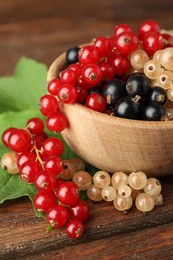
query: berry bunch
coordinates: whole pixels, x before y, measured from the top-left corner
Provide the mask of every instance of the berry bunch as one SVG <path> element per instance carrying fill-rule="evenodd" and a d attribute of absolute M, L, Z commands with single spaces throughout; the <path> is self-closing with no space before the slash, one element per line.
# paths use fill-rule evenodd
<path fill-rule="evenodd" d="M 93 177 L 93 183 L 88 186 L 87 191 L 88 198 L 94 201 L 99 201 L 104 200 L 108 202 L 113 202 L 114 207 L 119 211 L 125 212 L 132 207 L 134 200 L 137 209 L 142 212 L 148 212 L 152 210 L 155 205 L 163 205 L 163 198 L 161 194 L 161 185 L 159 181 L 155 178 L 147 178 L 146 174 L 142 172 L 133 172 L 128 175 L 123 172 L 117 172 L 110 176 L 110 174 L 104 171 L 97 171 Z"/>
<path fill-rule="evenodd" d="M 7 146 L 11 151 L 3 155 L 1 159 L 1 167 L 9 173 L 14 174 L 19 173 L 20 178 L 27 183 L 34 184 L 38 192 L 36 194 L 33 201 L 35 208 L 39 211 L 45 213 L 46 219 L 51 226 L 55 228 L 63 226 L 67 223 L 66 228 L 66 232 L 70 238 L 78 238 L 83 234 L 84 230 L 83 222 L 87 220 L 90 211 L 87 203 L 80 199 L 80 192 L 78 187 L 74 182 L 70 181 L 77 170 L 84 170 L 85 166 L 84 162 L 78 158 L 74 158 L 70 160 L 62 160 L 61 156 L 64 150 L 64 145 L 61 139 L 57 137 L 48 137 L 44 130 L 44 124 L 42 120 L 38 118 L 32 118 L 26 122 L 26 129 L 12 128 L 12 127 L 5 130 L 2 135 L 2 140 L 5 146 Z"/>
<path fill-rule="evenodd" d="M 71 103 L 78 102 L 93 110 L 124 118 L 146 120 L 167 120 L 167 108 L 165 111 L 167 98 L 173 102 L 173 88 L 172 84 L 173 80 L 172 60 L 173 52 L 173 37 L 168 32 L 164 32 L 160 29 L 160 25 L 155 20 L 145 20 L 139 25 L 137 33 L 134 33 L 131 27 L 127 24 L 120 24 L 115 27 L 112 35 L 108 37 L 104 36 L 97 37 L 88 44 L 80 48 L 76 47 L 69 48 L 66 53 L 67 68 L 60 72 L 59 78 L 54 79 L 48 83 L 48 94 L 44 96 L 40 99 L 40 109 L 43 115 L 47 116 L 47 126 L 51 131 L 58 132 L 64 130 L 67 125 L 67 121 L 59 110 L 58 105 L 59 102 L 66 103 Z"/>

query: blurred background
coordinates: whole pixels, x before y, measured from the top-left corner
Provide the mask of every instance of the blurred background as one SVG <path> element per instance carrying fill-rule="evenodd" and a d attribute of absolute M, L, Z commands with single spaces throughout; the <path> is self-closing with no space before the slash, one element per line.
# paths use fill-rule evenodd
<path fill-rule="evenodd" d="M 111 35 L 116 24 L 123 23 L 128 23 L 135 31 L 140 23 L 145 19 L 154 19 L 158 21 L 162 28 L 170 29 L 173 28 L 173 0 L 146 0 L 142 1 L 136 0 L 85 0 L 87 1 L 78 0 L 0 0 L 0 76 L 12 74 L 15 65 L 18 59 L 22 56 L 27 56 L 44 63 L 49 66 L 56 56 L 63 52 L 68 48 L 72 46 L 88 42 L 94 37 L 100 35 Z"/>

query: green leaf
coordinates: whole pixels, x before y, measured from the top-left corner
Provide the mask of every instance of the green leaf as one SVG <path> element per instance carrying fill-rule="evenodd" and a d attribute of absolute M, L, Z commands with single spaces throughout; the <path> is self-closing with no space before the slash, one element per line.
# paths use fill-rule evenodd
<path fill-rule="evenodd" d="M 24 57 L 19 60 L 16 66 L 14 72 L 14 76 L 10 77 L 4 77 L 0 78 L 0 113 L 11 110 L 12 111 L 20 111 L 28 109 L 38 109 L 38 105 L 40 97 L 45 94 L 46 90 L 46 79 L 47 71 L 46 66 L 31 59 Z"/>

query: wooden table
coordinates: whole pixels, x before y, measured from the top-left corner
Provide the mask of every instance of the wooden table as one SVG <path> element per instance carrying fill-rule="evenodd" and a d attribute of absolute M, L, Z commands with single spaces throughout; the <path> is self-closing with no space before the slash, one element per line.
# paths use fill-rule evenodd
<path fill-rule="evenodd" d="M 27 198 L 18 199 L 4 203 L 0 208 L 0 259 L 104 259 L 173 259 L 173 205 L 172 201 L 173 193 L 173 179 L 171 175 L 160 179 L 163 186 L 164 205 L 156 207 L 151 213 L 145 214 L 139 212 L 134 207 L 126 214 L 115 211 L 112 205 L 105 202 L 95 203 L 89 202 L 92 214 L 85 226 L 86 228 L 85 234 L 80 240 L 70 240 L 65 234 L 63 229 L 50 231 L 50 233 L 46 233 L 47 222 L 43 220 L 41 221 L 35 217 L 31 203 Z M 78 45 L 89 41 L 94 37 L 98 35 L 109 35 L 112 31 L 115 25 L 119 23 L 129 23 L 136 30 L 139 23 L 148 18 L 156 19 L 160 23 L 163 28 L 172 29 L 173 4 L 172 0 L 167 0 L 163 1 L 157 0 L 150 1 L 150 0 L 141 1 L 135 0 L 124 1 L 116 0 L 108 0 L 104 1 L 94 0 L 81 1 L 77 0 L 66 1 L 60 0 L 27 0 L 23 1 L 17 0 L 0 0 L 0 75 L 11 75 L 16 62 L 23 55 L 28 56 L 44 63 L 49 66 L 56 56 L 70 47 L 74 45 Z"/>

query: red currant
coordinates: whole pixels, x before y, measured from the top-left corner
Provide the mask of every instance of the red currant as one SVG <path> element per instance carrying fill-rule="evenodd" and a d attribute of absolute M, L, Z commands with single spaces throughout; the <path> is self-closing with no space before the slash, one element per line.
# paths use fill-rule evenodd
<path fill-rule="evenodd" d="M 3 132 L 2 137 L 2 141 L 5 146 L 8 147 L 8 140 L 9 136 L 12 131 L 13 130 L 17 128 L 11 127 L 9 128 L 8 128 Z"/>
<path fill-rule="evenodd" d="M 77 185 L 71 181 L 67 181 L 62 183 L 56 188 L 55 194 L 59 202 L 65 205 L 69 205 L 68 206 L 75 204 L 79 199 L 79 190 Z"/>
<path fill-rule="evenodd" d="M 165 44 L 160 34 L 159 34 L 155 32 L 151 32 L 149 33 L 148 33 L 144 36 L 142 44 L 143 48 L 147 53 L 150 56 L 154 55 L 155 52 L 164 48 L 165 46 Z"/>
<path fill-rule="evenodd" d="M 66 127 L 67 129 L 68 124 L 67 119 L 64 114 L 58 111 L 58 112 L 53 113 L 53 114 L 48 116 L 46 121 L 46 125 L 49 130 L 53 132 L 60 132 L 64 130 Z"/>
<path fill-rule="evenodd" d="M 51 171 L 51 173 L 55 174 L 56 175 L 60 174 L 63 170 L 62 165 L 62 159 L 60 157 L 56 156 L 52 156 L 47 158 L 46 158 L 44 162 L 44 165 L 45 169 Z"/>
<path fill-rule="evenodd" d="M 8 140 L 8 147 L 12 150 L 18 153 L 26 151 L 30 151 L 32 149 L 33 145 L 33 141 L 30 135 L 26 130 L 22 129 L 13 129 L 9 135 Z"/>
<path fill-rule="evenodd" d="M 48 157 L 53 156 L 59 156 L 63 153 L 64 149 L 64 145 L 61 139 L 60 139 L 56 137 L 49 137 L 48 139 L 43 142 L 42 151 L 43 154 Z"/>
<path fill-rule="evenodd" d="M 97 37 L 97 38 L 93 40 L 95 48 L 96 47 L 97 47 L 99 52 L 100 58 L 105 57 L 110 53 L 113 47 L 112 42 L 108 37 L 102 36 L 101 36 Z"/>
<path fill-rule="evenodd" d="M 48 92 L 52 95 L 55 95 L 56 96 L 58 92 L 58 90 L 60 87 L 62 83 L 60 79 L 53 79 L 53 80 L 49 82 L 47 88 Z"/>
<path fill-rule="evenodd" d="M 115 37 L 120 34 L 124 32 L 132 32 L 132 31 L 131 27 L 127 24 L 120 24 L 116 26 L 114 30 L 114 34 L 113 32 L 114 37 Z"/>
<path fill-rule="evenodd" d="M 60 226 L 64 226 L 68 219 L 68 212 L 66 208 L 64 206 L 60 205 L 55 205 L 51 207 L 47 210 L 46 215 L 46 219 L 52 227 L 57 228 L 62 227 Z"/>
<path fill-rule="evenodd" d="M 47 170 L 43 170 L 36 175 L 34 183 L 37 189 L 37 190 L 46 192 L 50 192 L 51 191 L 55 188 L 56 184 L 56 176 L 49 171 Z"/>
<path fill-rule="evenodd" d="M 19 171 L 20 178 L 24 181 L 28 183 L 33 183 L 37 174 L 42 171 L 41 165 L 36 161 L 27 161 L 25 162 L 24 162 L 20 168 L 20 173 Z"/>
<path fill-rule="evenodd" d="M 66 231 L 67 235 L 71 238 L 79 238 L 83 235 L 84 231 L 84 226 L 82 222 L 76 219 L 73 219 L 69 221 L 66 226 Z"/>
<path fill-rule="evenodd" d="M 81 64 L 85 64 L 85 65 L 98 62 L 100 57 L 98 48 L 94 46 L 88 45 L 86 46 L 85 46 L 80 49 L 78 57 L 79 57 L 79 63 Z"/>
<path fill-rule="evenodd" d="M 93 86 L 100 82 L 102 79 L 103 74 L 101 69 L 98 65 L 94 64 L 89 64 L 85 66 L 84 67 L 82 71 L 82 76 L 83 82 L 84 82 L 89 85 L 92 86 Z"/>
<path fill-rule="evenodd" d="M 43 211 L 45 212 L 52 206 L 56 204 L 56 198 L 53 192 L 46 193 L 44 192 L 40 191 L 36 193 L 33 200 L 34 207 L 39 211 Z"/>
<path fill-rule="evenodd" d="M 67 68 L 60 73 L 60 78 L 62 83 L 75 84 L 76 81 L 78 76 L 73 69 L 72 69 L 68 67 L 69 68 Z"/>
<path fill-rule="evenodd" d="M 114 69 L 115 75 L 121 75 L 125 74 L 130 70 L 131 66 L 129 59 L 123 56 L 116 52 L 114 53 L 108 57 L 108 62 L 114 66 Z"/>
<path fill-rule="evenodd" d="M 106 108 L 106 101 L 105 97 L 98 93 L 93 93 L 89 95 L 86 100 L 86 107 L 90 108 L 91 109 L 99 112 L 103 112 Z"/>
<path fill-rule="evenodd" d="M 27 127 L 27 128 L 32 135 L 38 134 L 42 133 L 44 128 L 44 124 L 43 121 L 39 118 L 32 118 L 28 120 L 26 125 Z"/>
<path fill-rule="evenodd" d="M 36 159 L 36 154 L 32 152 L 21 152 L 23 153 L 19 154 L 17 161 L 17 165 L 19 169 L 20 169 L 23 164 L 28 161 L 35 161 Z"/>
<path fill-rule="evenodd" d="M 116 35 L 115 41 L 115 45 L 117 49 L 120 53 L 122 55 L 126 57 L 127 57 L 133 53 L 131 52 L 133 52 L 137 49 L 138 45 L 138 38 L 133 32 L 129 32 L 125 31 L 127 32 L 123 32 L 117 36 Z"/>
<path fill-rule="evenodd" d="M 160 32 L 160 27 L 158 23 L 156 21 L 148 19 L 148 20 L 143 21 L 139 26 L 138 29 L 138 36 L 140 40 L 144 40 L 143 39 L 146 34 L 147 33 L 151 32 L 155 32 L 159 34 Z"/>
<path fill-rule="evenodd" d="M 64 103 L 74 103 L 76 101 L 77 97 L 77 91 L 74 85 L 70 83 L 66 83 L 62 84 L 60 89 L 58 90 L 58 94 L 57 94 L 60 101 Z"/>
<path fill-rule="evenodd" d="M 47 116 L 55 112 L 58 108 L 58 103 L 57 99 L 53 96 L 48 94 L 45 95 L 40 98 L 40 109 L 41 113 L 45 116 Z"/>
<path fill-rule="evenodd" d="M 73 205 L 68 208 L 69 216 L 72 219 L 77 219 L 81 221 L 81 222 L 85 222 L 88 218 L 90 213 L 90 209 L 86 201 L 82 200 L 80 200 Z"/>

